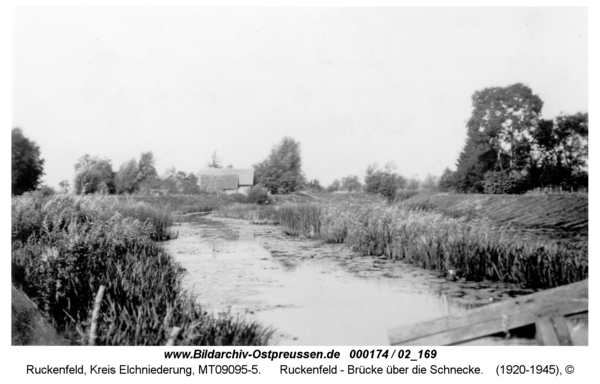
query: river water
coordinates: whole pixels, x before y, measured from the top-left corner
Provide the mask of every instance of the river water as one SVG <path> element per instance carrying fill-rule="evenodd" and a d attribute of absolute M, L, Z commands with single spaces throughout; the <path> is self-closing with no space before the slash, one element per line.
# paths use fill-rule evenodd
<path fill-rule="evenodd" d="M 361 256 L 341 245 L 323 244 L 319 241 L 295 238 L 282 234 L 280 226 L 252 225 L 245 221 L 216 218 L 209 215 L 174 226 L 179 238 L 165 243 L 166 248 L 186 271 L 184 285 L 207 310 L 217 313 L 228 312 L 259 321 L 276 329 L 271 343 L 275 345 L 389 345 L 388 331 L 394 328 L 459 313 L 473 307 L 532 292 L 508 284 L 461 282 L 449 282 L 435 273 L 402 262 Z"/>

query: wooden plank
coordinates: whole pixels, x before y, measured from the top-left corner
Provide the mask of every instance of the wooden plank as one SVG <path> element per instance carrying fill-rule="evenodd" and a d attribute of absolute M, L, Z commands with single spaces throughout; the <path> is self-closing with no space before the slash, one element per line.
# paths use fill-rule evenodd
<path fill-rule="evenodd" d="M 560 315 L 564 312 L 573 310 L 578 311 L 587 307 L 578 302 L 574 303 L 561 303 L 551 304 L 545 307 L 538 307 L 538 313 L 525 311 L 514 313 L 509 316 L 502 317 L 458 328 L 451 329 L 447 331 L 421 337 L 401 343 L 404 346 L 423 346 L 454 345 L 486 336 L 535 323 L 540 319 L 539 312 L 545 317 L 555 314 Z"/>
<path fill-rule="evenodd" d="M 568 329 L 570 338 L 572 345 L 581 346 L 587 346 L 589 341 L 589 314 L 587 311 L 586 313 L 567 317 L 565 319 Z"/>
<path fill-rule="evenodd" d="M 559 345 L 564 346 L 568 346 L 572 345 L 570 334 L 566 320 L 563 316 L 551 316 L 550 319 L 554 327 L 554 329 L 559 341 Z"/>
<path fill-rule="evenodd" d="M 454 317 L 448 317 L 394 330 L 389 334 L 393 346 L 400 343 L 404 345 L 410 341 L 437 334 L 456 330 L 459 334 L 475 324 L 489 322 L 505 316 L 510 324 L 509 329 L 521 325 L 514 325 L 520 321 L 511 320 L 511 317 L 523 312 L 532 313 L 536 315 L 563 315 L 587 310 L 587 291 L 577 289 L 568 291 L 569 295 L 559 295 L 555 290 L 552 298 L 547 292 L 525 296 L 507 303 L 499 303 L 476 309 Z M 492 325 L 490 331 L 496 328 L 499 333 L 503 330 L 502 324 L 497 322 Z M 588 285 L 580 284 L 578 288 L 584 288 Z M 530 297 L 538 294 L 537 298 Z M 479 332 L 483 332 L 480 326 Z"/>
<path fill-rule="evenodd" d="M 560 342 L 554 328 L 554 326 L 550 318 L 551 317 L 544 317 L 536 320 L 536 337 L 540 344 L 540 345 L 553 346 L 559 346 Z"/>
<path fill-rule="evenodd" d="M 588 281 L 584 281 L 524 296 L 504 302 L 488 305 L 472 310 L 466 312 L 457 316 L 451 316 L 422 323 L 395 329 L 390 332 L 390 338 L 392 342 L 409 340 L 426 335 L 446 331 L 450 329 L 466 326 L 482 321 L 490 320 L 501 316 L 506 313 L 510 313 L 525 310 L 532 310 L 536 306 L 554 302 L 559 298 L 566 300 L 584 300 L 587 302 Z"/>
<path fill-rule="evenodd" d="M 461 346 L 539 346 L 539 342 L 535 339 L 521 338 L 508 338 L 488 336 L 460 343 L 459 345 Z"/>
<path fill-rule="evenodd" d="M 452 316 L 394 329 L 389 332 L 389 338 L 392 345 L 407 345 L 408 342 L 437 334 L 472 326 L 479 323 L 492 322 L 503 317 L 508 317 L 512 328 L 517 327 L 510 318 L 524 312 L 532 313 L 538 315 L 564 315 L 587 310 L 588 300 L 588 280 L 547 290 L 507 301 L 488 305 L 468 311 L 456 316 Z M 497 332 L 503 331 L 502 326 Z"/>

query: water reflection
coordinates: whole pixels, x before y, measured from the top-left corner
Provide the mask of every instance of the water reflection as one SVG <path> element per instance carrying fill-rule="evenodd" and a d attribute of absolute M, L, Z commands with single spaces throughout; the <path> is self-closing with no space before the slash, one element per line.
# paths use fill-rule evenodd
<path fill-rule="evenodd" d="M 213 219 L 209 217 L 200 217 L 193 223 L 179 225 L 180 237 L 167 243 L 167 248 L 188 272 L 184 281 L 187 288 L 194 291 L 200 302 L 215 312 L 231 311 L 249 316 L 278 329 L 273 343 L 282 344 L 325 345 L 386 345 L 388 329 L 459 313 L 465 310 L 499 299 L 510 292 L 510 287 L 484 283 L 449 283 L 435 274 L 403 263 L 369 257 L 360 257 L 341 245 L 330 245 L 282 236 L 275 227 L 253 226 L 242 221 Z"/>

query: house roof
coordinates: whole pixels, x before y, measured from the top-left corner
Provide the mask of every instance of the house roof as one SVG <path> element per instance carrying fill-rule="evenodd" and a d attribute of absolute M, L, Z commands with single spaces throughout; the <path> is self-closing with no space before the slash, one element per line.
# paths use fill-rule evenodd
<path fill-rule="evenodd" d="M 213 191 L 234 190 L 238 188 L 238 175 L 200 175 L 198 183 L 201 188 L 204 188 L 209 191 Z"/>
<path fill-rule="evenodd" d="M 147 178 L 146 183 L 148 183 L 149 187 L 153 189 L 157 189 L 161 187 L 166 181 L 170 179 L 173 175 L 165 174 L 161 175 L 159 175 L 156 177 Z"/>
<path fill-rule="evenodd" d="M 244 185 L 252 186 L 254 183 L 254 168 L 245 169 L 225 168 L 220 169 L 203 169 L 199 171 L 198 178 L 198 185 L 202 187 L 202 176 L 229 176 L 233 175 L 237 176 L 238 180 L 239 186 L 246 186 Z M 235 188 L 238 188 L 237 184 Z"/>

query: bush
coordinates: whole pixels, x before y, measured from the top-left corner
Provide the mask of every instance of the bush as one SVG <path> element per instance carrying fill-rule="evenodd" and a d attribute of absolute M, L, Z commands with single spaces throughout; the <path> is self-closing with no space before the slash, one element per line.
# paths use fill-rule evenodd
<path fill-rule="evenodd" d="M 406 186 L 406 179 L 403 177 L 395 173 L 393 165 L 389 164 L 383 169 L 379 169 L 374 165 L 368 167 L 365 179 L 365 184 L 364 191 L 369 193 L 378 194 L 386 198 L 388 202 L 393 203 L 397 190 Z"/>
<path fill-rule="evenodd" d="M 228 200 L 229 200 L 235 203 L 248 203 L 249 201 L 248 196 L 240 193 L 235 193 L 228 196 Z"/>
<path fill-rule="evenodd" d="M 24 193 L 23 196 L 37 199 L 38 198 L 43 198 L 52 196 L 56 194 L 56 192 L 53 187 L 46 186 L 44 185 L 38 189 Z"/>
<path fill-rule="evenodd" d="M 266 188 L 259 184 L 253 186 L 249 193 L 248 198 L 248 202 L 250 203 L 262 205 L 271 203 L 271 199 Z"/>
<path fill-rule="evenodd" d="M 508 170 L 503 170 L 501 171 L 490 171 L 485 173 L 484 178 L 484 193 L 489 194 L 518 194 L 523 193 L 527 190 L 527 186 L 524 177 L 517 172 Z"/>

